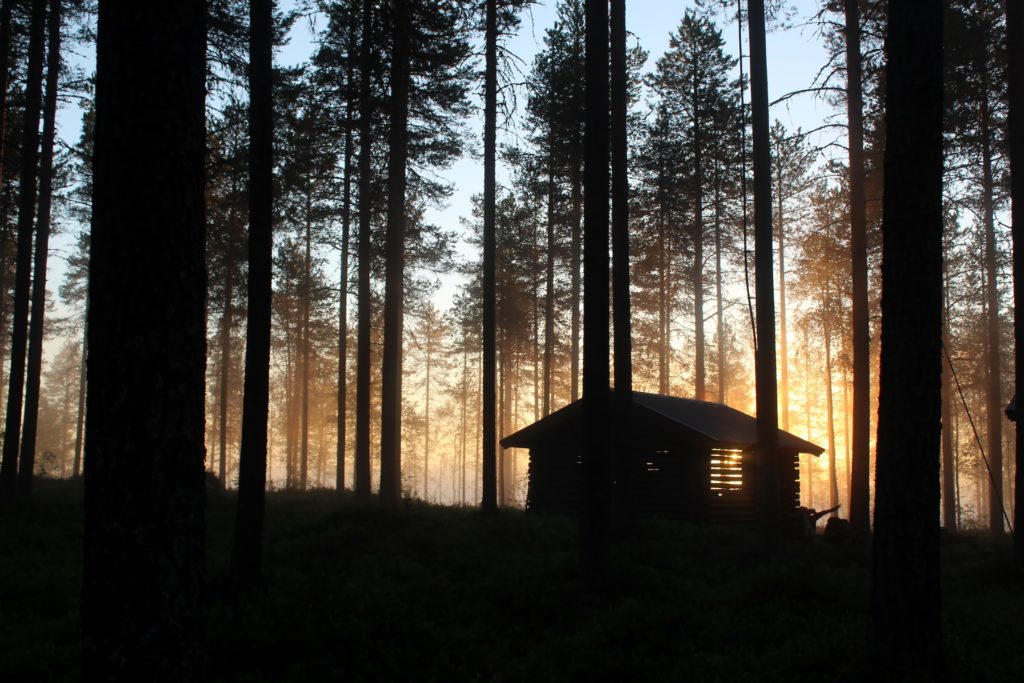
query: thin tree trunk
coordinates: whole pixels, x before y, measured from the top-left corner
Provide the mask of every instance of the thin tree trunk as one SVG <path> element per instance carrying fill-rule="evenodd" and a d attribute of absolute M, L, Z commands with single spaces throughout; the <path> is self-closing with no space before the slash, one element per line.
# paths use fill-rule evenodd
<path fill-rule="evenodd" d="M 584 278 L 585 282 L 583 407 L 585 428 L 582 441 L 583 505 L 580 523 L 580 561 L 583 572 L 595 578 L 604 572 L 608 558 L 610 495 L 611 483 L 608 440 L 609 386 L 609 290 L 608 286 L 609 144 L 609 12 L 606 0 L 585 0 L 585 90 L 586 112 L 584 130 L 585 182 Z"/>
<path fill-rule="evenodd" d="M 830 310 L 830 303 L 826 292 L 826 299 L 824 303 L 825 311 L 823 318 L 823 328 L 825 355 L 826 401 L 828 446 L 829 452 L 829 490 L 830 494 L 829 507 L 836 507 L 839 503 L 834 422 L 831 344 L 831 328 L 829 320 Z M 838 517 L 838 511 L 833 511 L 830 516 Z"/>
<path fill-rule="evenodd" d="M 88 439 L 86 443 L 82 604 L 82 681 L 202 681 L 205 668 L 204 388 L 206 361 L 204 223 L 205 1 L 140 3 L 100 0 L 98 20 L 95 139 L 88 370 Z"/>
<path fill-rule="evenodd" d="M 424 475 L 423 492 L 423 497 L 424 501 L 429 501 L 429 464 L 430 442 L 430 413 L 432 354 L 430 346 L 430 339 L 426 339 L 426 371 L 425 402 L 424 456 L 423 471 Z"/>
<path fill-rule="evenodd" d="M 777 203 L 777 217 L 779 292 L 779 303 L 778 307 L 779 317 L 779 406 L 782 429 L 788 431 L 790 427 L 789 420 L 789 393 L 787 326 L 785 264 L 785 244 L 784 201 L 781 160 L 776 160 L 776 169 L 779 176 L 776 180 L 778 190 Z"/>
<path fill-rule="evenodd" d="M 496 0 L 487 0 L 486 7 L 484 162 L 484 222 L 483 247 L 482 392 L 482 488 L 481 511 L 491 513 L 497 509 L 496 414 L 496 325 L 495 206 L 496 184 L 495 180 L 497 81 L 497 11 Z"/>
<path fill-rule="evenodd" d="M 18 220 L 12 338 L 2 465 L 0 467 L 0 499 L 13 494 L 17 481 L 18 460 L 20 442 L 29 310 L 29 294 L 31 275 L 33 215 L 36 201 L 39 136 L 39 121 L 41 108 L 46 6 L 46 0 L 32 0 L 31 10 L 26 89 L 26 102 L 23 116 L 18 203 Z"/>
<path fill-rule="evenodd" d="M 694 259 L 692 273 L 692 284 L 694 292 L 694 332 L 695 336 L 694 387 L 694 397 L 702 402 L 705 398 L 706 381 L 705 374 L 704 300 L 703 254 L 704 238 L 703 193 L 704 187 L 701 130 L 703 122 L 698 114 L 699 106 L 699 92 L 697 80 L 697 71 L 694 71 L 693 100 L 694 117 L 691 132 L 693 139 L 694 205 L 694 228 L 693 239 Z"/>
<path fill-rule="evenodd" d="M 312 203 L 309 189 L 306 194 L 305 219 L 305 251 L 303 271 L 302 298 L 301 304 L 302 310 L 302 330 L 299 338 L 301 346 L 301 430 L 300 489 L 306 490 L 308 485 L 310 386 L 310 358 L 311 354 L 310 329 L 310 314 L 312 289 L 311 224 Z M 307 178 L 308 183 L 313 182 Z"/>
<path fill-rule="evenodd" d="M 230 334 L 232 322 L 232 266 L 228 257 L 225 267 L 225 282 L 223 306 L 221 325 L 221 362 L 219 382 L 219 439 L 220 459 L 219 476 L 222 487 L 227 487 L 227 424 L 230 364 L 231 341 Z"/>
<path fill-rule="evenodd" d="M 349 27 L 350 37 L 345 94 L 346 103 L 345 126 L 345 142 L 342 211 L 342 241 L 339 283 L 339 326 L 338 349 L 336 474 L 335 486 L 337 491 L 344 491 L 346 486 L 347 406 L 348 315 L 349 281 L 349 254 L 351 218 L 351 199 L 353 144 L 353 102 L 352 91 L 354 80 L 354 62 L 356 50 L 356 28 L 357 16 L 353 13 Z"/>
<path fill-rule="evenodd" d="M 626 39 L 625 0 L 612 0 L 610 7 L 611 39 L 611 76 L 612 232 L 613 270 L 612 275 L 614 327 L 614 378 L 616 409 L 615 470 L 616 493 L 615 506 L 617 525 L 621 531 L 629 532 L 633 527 L 632 454 L 631 421 L 632 399 L 632 357 L 630 283 L 629 199 L 627 128 L 628 100 L 626 73 Z"/>
<path fill-rule="evenodd" d="M 723 298 L 722 268 L 721 194 L 721 188 L 718 181 L 716 181 L 714 230 L 715 250 L 716 308 L 717 328 L 716 326 L 717 343 L 718 395 L 717 399 L 720 404 L 726 404 L 727 390 L 728 364 L 726 354 L 726 349 Z"/>
<path fill-rule="evenodd" d="M 552 361 L 554 341 L 554 268 L 555 236 L 555 194 L 553 153 L 549 151 L 547 166 L 546 252 L 545 295 L 545 336 L 543 356 L 544 368 L 543 373 L 544 379 L 542 416 L 546 416 L 551 412 L 553 388 L 552 383 Z M 549 148 L 554 146 L 554 141 L 548 140 Z"/>
<path fill-rule="evenodd" d="M 408 144 L 407 124 L 409 107 L 411 10 L 409 0 L 393 0 L 390 120 L 388 162 L 388 182 L 389 186 L 385 243 L 385 277 L 384 330 L 382 362 L 381 429 L 381 471 L 380 494 L 383 503 L 396 507 L 401 497 L 402 358 L 404 301 L 406 172 Z"/>
<path fill-rule="evenodd" d="M 849 515 L 851 526 L 856 533 L 866 536 L 870 530 L 869 510 L 870 506 L 870 341 L 868 298 L 867 233 L 863 139 L 863 111 L 859 0 L 845 0 L 848 134 L 852 269 L 853 387 L 852 478 Z"/>
<path fill-rule="evenodd" d="M 88 329 L 89 303 L 87 295 L 84 315 L 83 334 L 81 349 L 77 414 L 76 419 L 76 430 L 73 469 L 73 476 L 77 478 L 81 473 L 81 458 L 84 439 L 85 412 L 87 381 Z"/>
<path fill-rule="evenodd" d="M 466 501 L 467 429 L 467 409 L 469 389 L 468 362 L 468 345 L 464 332 L 463 345 L 463 364 L 461 414 L 461 455 L 460 460 L 461 464 L 460 471 L 460 504 L 465 505 Z"/>
<path fill-rule="evenodd" d="M 358 267 L 357 278 L 357 357 L 354 486 L 356 497 L 364 501 L 371 496 L 370 447 L 371 315 L 370 266 L 371 195 L 371 160 L 372 148 L 371 131 L 373 110 L 371 65 L 372 61 L 372 16 L 373 0 L 363 0 L 360 54 L 360 92 L 358 210 L 359 228 L 357 248 Z"/>
<path fill-rule="evenodd" d="M 249 208 L 246 349 L 243 385 L 243 404 L 235 533 L 231 561 L 231 572 L 236 582 L 251 586 L 261 583 L 264 508 L 268 461 L 269 374 L 271 338 L 273 183 L 273 113 L 272 98 L 273 0 L 250 0 L 249 85 L 250 89 L 249 134 Z"/>
<path fill-rule="evenodd" d="M 579 397 L 580 370 L 579 363 L 580 350 L 581 308 L 581 256 L 582 212 L 583 196 L 579 166 L 579 160 L 574 158 L 572 162 L 573 166 L 570 170 L 571 196 L 570 229 L 570 297 L 571 303 L 570 328 L 570 402 L 575 402 Z"/>
<path fill-rule="evenodd" d="M 955 468 L 952 438 L 953 434 L 951 412 L 952 394 L 951 367 L 946 357 L 949 352 L 948 318 L 949 314 L 949 294 L 948 261 L 943 260 L 944 281 L 944 293 L 942 343 L 944 350 L 942 363 L 941 406 L 942 442 L 942 503 L 943 525 L 947 531 L 954 532 L 958 530 L 956 511 Z"/>
<path fill-rule="evenodd" d="M 31 494 L 34 472 L 43 345 L 47 263 L 52 197 L 54 140 L 60 65 L 60 43 L 61 17 L 59 0 L 49 0 L 47 73 L 43 123 L 43 135 L 40 165 L 40 185 L 34 259 L 34 274 L 32 282 L 32 308 L 29 329 L 28 357 L 23 428 L 19 472 L 19 487 L 21 495 L 27 497 Z"/>
<path fill-rule="evenodd" d="M 994 184 L 992 164 L 991 129 L 988 96 L 987 79 L 983 74 L 981 88 L 980 134 L 982 145 L 982 208 L 985 236 L 986 299 L 988 312 L 987 319 L 987 385 L 986 389 L 987 437 L 987 452 L 990 472 L 989 527 L 991 534 L 998 537 L 1004 533 L 1002 441 L 1002 422 L 1003 416 L 999 321 L 999 308 L 997 282 L 997 261 L 993 202 Z"/>
<path fill-rule="evenodd" d="M 666 395 L 670 394 L 669 371 L 669 346 L 670 342 L 669 325 L 668 279 L 667 266 L 669 262 L 668 245 L 666 237 L 665 213 L 662 200 L 659 204 L 658 227 L 658 267 L 659 287 L 658 291 L 659 321 L 659 394 Z"/>
<path fill-rule="evenodd" d="M 772 236 L 771 166 L 764 14 L 764 0 L 748 0 L 753 138 L 755 249 L 755 272 L 757 341 L 755 363 L 759 473 L 761 489 L 763 523 L 770 543 L 774 542 L 779 530 L 781 497 L 777 447 L 778 430 L 774 304 L 774 289 L 772 273 Z"/>
<path fill-rule="evenodd" d="M 942 39 L 943 4 L 937 0 L 890 0 L 888 4 L 886 110 L 882 263 L 882 332 L 877 439 L 875 517 L 873 540 L 869 629 L 877 679 L 938 678 L 943 659 L 939 551 L 939 437 L 942 311 L 942 112 L 943 108 Z"/>

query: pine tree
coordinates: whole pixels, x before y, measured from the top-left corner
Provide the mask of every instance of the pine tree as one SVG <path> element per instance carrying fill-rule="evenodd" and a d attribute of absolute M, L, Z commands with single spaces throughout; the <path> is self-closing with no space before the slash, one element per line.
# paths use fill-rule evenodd
<path fill-rule="evenodd" d="M 205 3 L 196 0 L 167 3 L 100 2 L 97 51 L 94 195 L 90 284 L 88 434 L 85 462 L 85 520 L 82 606 L 83 680 L 199 680 L 204 671 L 204 450 L 205 287 L 203 197 L 204 192 Z"/>
<path fill-rule="evenodd" d="M 870 602 L 870 633 L 878 673 L 885 677 L 922 676 L 940 670 L 942 643 L 938 513 L 939 381 L 941 371 L 942 199 L 942 2 L 890 0 L 888 8 L 885 179 L 883 230 L 883 261 L 882 338 L 877 449 L 876 490 Z"/>

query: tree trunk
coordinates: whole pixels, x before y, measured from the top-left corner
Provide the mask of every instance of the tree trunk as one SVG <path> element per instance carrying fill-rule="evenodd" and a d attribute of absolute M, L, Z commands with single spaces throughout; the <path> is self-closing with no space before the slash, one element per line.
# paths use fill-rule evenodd
<path fill-rule="evenodd" d="M 26 100 L 23 118 L 19 183 L 18 214 L 13 321 L 7 407 L 4 435 L 3 462 L 0 466 L 0 498 L 11 497 L 16 486 L 23 400 L 29 307 L 29 292 L 31 275 L 33 215 L 36 201 L 40 117 L 46 9 L 46 0 L 32 0 L 31 8 L 26 90 Z"/>
<path fill-rule="evenodd" d="M 779 408 L 781 415 L 782 429 L 788 431 L 790 427 L 789 420 L 789 392 L 787 326 L 785 265 L 785 239 L 784 206 L 785 198 L 783 190 L 781 159 L 776 161 L 778 195 L 776 199 L 777 205 L 777 217 L 779 292 L 779 303 L 778 307 L 779 315 Z"/>
<path fill-rule="evenodd" d="M 34 275 L 32 281 L 32 308 L 29 329 L 28 357 L 22 439 L 19 472 L 19 487 L 21 496 L 30 496 L 34 474 L 40 384 L 42 364 L 46 286 L 46 275 L 52 199 L 53 157 L 60 64 L 60 43 L 61 17 L 59 0 L 49 0 L 47 74 L 43 121 L 43 134 L 40 170 L 40 185 L 34 259 Z"/>
<path fill-rule="evenodd" d="M 77 478 L 81 473 L 81 458 L 84 441 L 85 408 L 87 383 L 86 384 L 88 347 L 88 324 L 89 308 L 88 297 L 86 297 L 85 314 L 85 320 L 80 358 L 78 401 L 76 420 L 76 431 L 73 470 L 73 476 Z"/>
<path fill-rule="evenodd" d="M 232 266 L 228 258 L 225 267 L 225 281 L 222 320 L 221 321 L 221 351 L 219 386 L 219 439 L 220 461 L 219 476 L 222 487 L 227 487 L 227 408 L 229 391 L 231 339 L 230 334 L 232 322 Z"/>
<path fill-rule="evenodd" d="M 772 272 L 772 221 L 770 141 L 764 16 L 764 0 L 748 0 L 748 11 L 750 51 L 754 186 L 756 324 L 757 340 L 755 360 L 759 477 L 761 485 L 761 499 L 763 524 L 770 543 L 778 534 L 781 502 L 777 447 L 778 430 L 774 304 L 774 288 Z"/>
<path fill-rule="evenodd" d="M 704 233 L 703 210 L 703 169 L 700 133 L 701 120 L 695 113 L 692 132 L 694 139 L 694 173 L 695 177 L 694 200 L 694 229 L 693 238 L 694 258 L 692 274 L 692 284 L 694 292 L 695 367 L 694 388 L 694 397 L 702 402 L 705 398 L 705 359 L 703 279 L 703 243 Z M 697 87 L 695 82 L 694 87 L 694 109 L 697 110 Z"/>
<path fill-rule="evenodd" d="M 1015 365 L 1015 387 L 1018 391 L 1024 385 L 1024 311 L 1020 307 L 1024 299 L 1024 204 L 1024 37 L 1024 13 L 1019 3 L 1008 2 L 1006 8 L 1008 61 L 1009 65 L 1009 149 L 1011 171 L 1013 266 Z M 1014 555 L 1018 572 L 1024 571 L 1024 533 L 1018 530 L 1024 529 L 1024 435 L 1022 429 L 1024 422 L 1021 418 L 1018 402 L 1018 416 L 1015 422 L 1016 436 L 1015 442 Z"/>
<path fill-rule="evenodd" d="M 246 340 L 237 511 L 231 561 L 231 572 L 235 580 L 244 586 L 260 583 L 262 576 L 262 554 L 264 505 L 268 460 L 269 373 L 271 337 L 273 185 L 273 121 L 272 88 L 273 0 L 250 0 L 251 23 L 249 49 L 250 65 L 249 154 L 249 214 Z"/>
<path fill-rule="evenodd" d="M 424 475 L 423 492 L 423 497 L 424 501 L 429 501 L 429 464 L 430 442 L 430 413 L 432 354 L 430 347 L 430 341 L 428 338 L 426 353 L 426 373 L 424 425 L 424 456 L 423 471 Z"/>
<path fill-rule="evenodd" d="M 823 303 L 825 308 L 825 313 L 823 317 L 823 330 L 825 354 L 826 401 L 828 447 L 829 451 L 829 490 L 830 494 L 829 507 L 832 508 L 840 505 L 838 488 L 834 420 L 831 344 L 831 326 L 829 322 L 830 304 L 826 291 L 826 299 Z M 838 517 L 838 511 L 833 511 L 830 516 Z"/>
<path fill-rule="evenodd" d="M 610 7 L 611 39 L 611 76 L 612 232 L 613 270 L 612 275 L 614 330 L 614 378 L 616 409 L 615 422 L 615 445 L 616 517 L 619 530 L 627 532 L 632 529 L 633 521 L 631 412 L 632 408 L 632 351 L 631 328 L 628 151 L 627 125 L 628 101 L 626 70 L 626 39 L 625 0 L 612 0 Z"/>
<path fill-rule="evenodd" d="M 570 391 L 569 402 L 575 402 L 579 397 L 580 370 L 579 366 L 581 317 L 581 248 L 583 191 L 581 186 L 580 159 L 573 158 L 570 171 L 571 199 L 570 219 L 571 223 L 570 250 L 570 299 L 571 303 L 570 330 L 570 372 L 569 385 Z"/>
<path fill-rule="evenodd" d="M 311 217 L 312 205 L 310 191 L 307 191 L 305 213 L 305 248 L 301 305 L 302 309 L 302 330 L 300 335 L 302 372 L 301 373 L 301 425 L 300 490 L 306 490 L 308 486 L 310 390 L 310 358 L 311 354 L 310 331 L 310 314 L 312 289 L 311 230 Z M 307 183 L 312 183 L 311 179 L 307 178 Z"/>
<path fill-rule="evenodd" d="M 481 508 L 484 513 L 492 513 L 497 509 L 496 416 L 496 337 L 495 194 L 497 59 L 497 13 L 496 0 L 486 0 L 485 120 L 484 129 L 484 202 L 483 270 L 482 371 L 483 376 L 482 417 L 482 493 Z"/>
<path fill-rule="evenodd" d="M 990 472 L 989 527 L 991 534 L 997 537 L 1004 533 L 1004 525 L 1002 443 L 1002 427 L 1003 411 L 1001 377 L 1001 360 L 999 348 L 999 308 L 997 282 L 997 261 L 993 204 L 994 182 L 992 165 L 991 132 L 987 80 L 983 72 L 981 88 L 980 134 L 982 145 L 982 208 L 985 236 L 985 252 L 987 319 L 987 384 L 986 388 L 987 424 L 987 452 Z"/>
<path fill-rule="evenodd" d="M 659 316 L 659 344 L 658 348 L 659 360 L 659 394 L 666 395 L 670 394 L 669 373 L 669 323 L 668 282 L 667 265 L 669 261 L 664 210 L 661 202 L 659 202 L 658 229 L 658 271 L 659 285 L 658 294 Z"/>
<path fill-rule="evenodd" d="M 948 262 L 945 258 L 943 264 L 944 281 L 945 285 L 943 293 L 944 300 L 942 326 L 942 341 L 943 349 L 941 394 L 942 454 L 942 491 L 941 495 L 944 527 L 947 531 L 953 532 L 957 531 L 955 482 L 956 478 L 952 436 L 953 436 L 951 410 L 952 397 L 951 366 L 946 356 L 949 352 L 948 319 L 949 311 L 949 295 Z"/>
<path fill-rule="evenodd" d="M 721 198 L 721 187 L 716 180 L 715 209 L 715 274 L 716 278 L 717 358 L 718 384 L 718 395 L 717 399 L 720 404 L 725 404 L 727 396 L 727 383 L 728 369 L 727 365 L 723 299 L 722 264 Z"/>
<path fill-rule="evenodd" d="M 890 0 L 888 10 L 885 159 L 884 163 L 882 341 L 878 408 L 876 484 L 869 632 L 871 636 L 877 676 L 888 679 L 910 677 L 937 677 L 942 660 L 942 642 L 938 512 L 939 500 L 939 442 L 942 304 L 942 19 L 943 4 L 935 0 Z"/>
<path fill-rule="evenodd" d="M 352 90 L 354 82 L 354 63 L 356 48 L 355 36 L 357 17 L 354 12 L 351 18 L 345 93 L 345 142 L 342 211 L 342 243 L 339 282 L 339 326 L 338 349 L 336 474 L 335 486 L 337 491 L 344 491 L 346 487 L 346 474 L 345 467 L 347 440 L 347 375 L 348 341 L 349 255 L 351 216 L 351 199 L 353 144 L 353 103 Z"/>
<path fill-rule="evenodd" d="M 86 444 L 82 608 L 82 679 L 86 681 L 201 680 L 204 675 L 204 405 L 206 361 L 204 227 L 205 2 L 126 3 L 100 0 L 98 22 L 93 212 L 89 292 L 88 439 Z"/>
<path fill-rule="evenodd" d="M 388 164 L 388 200 L 385 242 L 385 285 L 381 412 L 381 471 L 380 494 L 383 503 L 396 507 L 401 497 L 401 417 L 404 292 L 406 167 L 408 154 L 408 120 L 410 75 L 410 0 L 393 0 L 390 118 Z"/>
<path fill-rule="evenodd" d="M 580 523 L 580 558 L 582 571 L 592 577 L 602 574 L 607 564 L 611 481 L 609 463 L 608 431 L 609 395 L 609 290 L 608 286 L 609 142 L 609 14 L 607 0 L 586 0 L 585 7 L 585 162 L 584 191 L 585 207 L 584 254 L 584 365 L 583 390 L 584 432 L 582 436 L 583 506 Z"/>
<path fill-rule="evenodd" d="M 370 268 L 371 192 L 372 144 L 371 133 L 373 110 L 371 65 L 373 60 L 372 19 L 373 0 L 363 0 L 360 54 L 360 92 L 358 210 L 359 228 L 357 248 L 358 267 L 357 278 L 357 357 L 354 486 L 356 497 L 364 501 L 371 496 L 370 450 L 371 308 Z"/>
<path fill-rule="evenodd" d="M 869 508 L 870 504 L 870 341 L 868 297 L 867 234 L 863 132 L 862 70 L 861 64 L 859 0 L 845 0 L 848 134 L 852 269 L 853 387 L 852 476 L 849 516 L 852 528 L 857 533 L 866 536 L 870 530 Z"/>

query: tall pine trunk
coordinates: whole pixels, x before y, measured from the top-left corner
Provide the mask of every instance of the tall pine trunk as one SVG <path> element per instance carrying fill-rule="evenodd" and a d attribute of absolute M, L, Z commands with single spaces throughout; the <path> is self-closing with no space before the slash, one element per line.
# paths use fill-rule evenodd
<path fill-rule="evenodd" d="M 482 489 L 481 510 L 486 513 L 494 512 L 497 507 L 496 401 L 497 397 L 496 376 L 496 311 L 495 194 L 497 59 L 497 13 L 496 0 L 487 0 L 486 8 L 484 162 L 484 219 L 483 252 L 482 389 Z M 553 305 L 549 297 L 548 307 Z"/>
<path fill-rule="evenodd" d="M 134 3 L 100 0 L 98 21 L 93 211 L 89 291 L 88 430 L 85 464 L 85 509 L 82 600 L 82 677 L 84 681 L 203 680 L 204 667 L 204 412 L 206 352 L 204 195 L 206 3 L 199 0 L 153 3 Z"/>
<path fill-rule="evenodd" d="M 612 0 L 610 6 L 611 40 L 611 76 L 612 250 L 613 254 L 612 273 L 614 332 L 614 377 L 616 412 L 615 448 L 616 516 L 619 528 L 628 531 L 633 523 L 631 411 L 632 407 L 632 350 L 630 284 L 629 200 L 627 119 L 626 40 L 625 0 Z"/>
<path fill-rule="evenodd" d="M 225 264 L 225 280 L 222 318 L 221 319 L 219 395 L 219 449 L 220 457 L 219 476 L 222 487 L 227 487 L 227 424 L 230 369 L 232 310 L 233 284 L 232 279 L 232 265 L 228 257 Z"/>
<path fill-rule="evenodd" d="M 43 345 L 47 262 L 52 198 L 54 141 L 60 65 L 60 44 L 61 16 L 59 0 L 49 0 L 47 74 L 43 121 L 43 135 L 40 166 L 40 184 L 31 297 L 32 306 L 29 330 L 28 357 L 23 425 L 19 471 L 19 488 L 22 495 L 27 496 L 31 493 L 34 471 Z"/>
<path fill-rule="evenodd" d="M 990 472 L 989 519 L 989 528 L 992 535 L 1001 536 L 1004 531 L 1004 515 L 1002 439 L 1002 422 L 1003 416 L 999 321 L 999 307 L 997 281 L 997 261 L 993 194 L 994 190 L 992 136 L 987 83 L 987 76 L 983 70 L 981 87 L 980 128 L 979 133 L 982 145 L 982 215 L 984 226 L 985 248 L 985 275 L 987 358 L 986 408 L 987 418 L 987 452 Z"/>
<path fill-rule="evenodd" d="M 391 93 L 388 162 L 388 199 L 385 244 L 385 274 L 384 331 L 382 363 L 381 430 L 381 467 L 380 498 L 386 505 L 397 505 L 401 495 L 401 432 L 402 360 L 404 297 L 406 168 L 408 153 L 408 120 L 410 77 L 410 35 L 411 31 L 410 0 L 394 0 L 392 7 L 392 39 L 393 47 L 390 74 Z"/>
<path fill-rule="evenodd" d="M 868 301 L 867 230 L 865 188 L 865 165 L 863 143 L 863 111 L 859 0 L 845 0 L 848 134 L 852 270 L 853 405 L 851 498 L 849 504 L 849 519 L 855 532 L 865 536 L 870 530 L 869 508 L 870 504 L 870 339 Z"/>
<path fill-rule="evenodd" d="M 555 190 L 553 153 L 549 152 L 547 163 L 547 197 L 546 220 L 546 248 L 544 334 L 543 368 L 543 401 L 542 416 L 547 416 L 552 410 L 552 367 L 554 340 L 554 270 L 555 234 Z M 549 148 L 554 146 L 553 140 L 548 140 Z"/>
<path fill-rule="evenodd" d="M 771 166 L 764 12 L 764 0 L 748 0 L 750 53 L 754 188 L 756 325 L 757 344 L 755 356 L 756 408 L 758 443 L 757 457 L 763 524 L 770 543 L 778 533 L 781 498 L 777 449 L 778 429 L 776 369 L 774 288 L 772 265 L 772 235 Z"/>
<path fill-rule="evenodd" d="M 353 12 L 350 19 L 345 90 L 345 148 L 343 165 L 342 230 L 341 261 L 339 267 L 339 316 L 338 341 L 337 418 L 336 469 L 335 487 L 337 491 L 344 491 L 346 486 L 346 474 L 345 470 L 347 430 L 347 386 L 348 330 L 349 265 L 351 222 L 351 202 L 353 139 L 353 94 L 356 41 L 357 15 Z"/>
<path fill-rule="evenodd" d="M 36 199 L 39 138 L 39 121 L 41 108 L 46 8 L 46 0 L 32 0 L 30 18 L 27 75 L 21 146 L 14 298 L 10 366 L 3 451 L 3 462 L 0 466 L 0 499 L 12 495 L 16 486 L 23 402 L 29 307 L 29 294 L 31 275 L 33 218 Z"/>
<path fill-rule="evenodd" d="M 371 136 L 373 109 L 371 68 L 373 59 L 372 22 L 373 0 L 363 0 L 360 54 L 360 89 L 358 209 L 359 230 L 357 248 L 358 268 L 357 279 L 357 356 L 354 487 L 357 498 L 368 499 L 371 493 L 370 453 L 371 375 L 371 296 L 370 279 L 371 183 L 372 143 Z"/>
<path fill-rule="evenodd" d="M 788 431 L 790 427 L 789 420 L 789 378 L 787 320 L 786 298 L 785 257 L 786 236 L 784 218 L 784 209 L 785 197 L 783 193 L 782 170 L 782 159 L 774 159 L 777 176 L 776 180 L 778 191 L 776 201 L 777 213 L 776 222 L 778 245 L 779 302 L 778 306 L 779 318 L 779 406 L 782 428 Z"/>
<path fill-rule="evenodd" d="M 609 14 L 607 0 L 585 0 L 585 138 L 584 193 L 585 204 L 584 253 L 584 344 L 582 464 L 583 474 L 583 506 L 580 523 L 580 558 L 582 571 L 591 576 L 601 575 L 607 563 L 610 502 L 610 479 L 608 434 L 609 392 L 609 290 L 608 286 L 609 140 Z"/>
<path fill-rule="evenodd" d="M 249 120 L 249 208 L 246 346 L 243 387 L 243 404 L 235 533 L 231 561 L 231 570 L 236 582 L 251 585 L 261 582 L 264 505 L 268 458 L 269 367 L 271 338 L 273 183 L 273 115 L 272 92 L 273 0 L 250 0 L 249 77 L 250 97 Z"/>
<path fill-rule="evenodd" d="M 827 434 L 829 454 L 829 507 L 834 508 L 840 504 L 838 487 L 836 442 L 835 437 L 832 369 L 830 310 L 831 306 L 826 287 L 826 298 L 824 302 L 825 313 L 823 317 L 823 329 L 825 356 L 825 376 L 827 428 Z M 838 518 L 838 511 L 833 511 L 830 516 Z"/>
<path fill-rule="evenodd" d="M 89 303 L 87 295 L 84 315 L 85 319 L 80 357 L 79 380 L 76 419 L 76 430 L 73 466 L 72 472 L 74 477 L 79 477 L 81 473 L 81 458 L 84 442 L 85 409 L 87 382 L 88 329 Z"/>
<path fill-rule="evenodd" d="M 942 645 L 938 507 L 939 503 L 939 438 L 942 302 L 942 104 L 942 3 L 937 0 L 890 0 L 888 7 L 886 110 L 886 145 L 884 163 L 881 363 L 880 367 L 875 510 L 869 627 L 877 674 L 886 679 L 923 678 L 939 673 Z"/>
<path fill-rule="evenodd" d="M 1011 170 L 1013 265 L 1015 368 L 1015 388 L 1024 387 L 1024 311 L 1020 308 L 1024 299 L 1024 217 L 1024 37 L 1024 13 L 1019 3 L 1008 2 L 1006 7 L 1007 43 L 1009 62 L 1009 151 Z M 1024 529 L 1024 432 L 1024 425 L 1019 412 L 1015 423 L 1016 435 L 1015 443 L 1014 530 Z M 1024 533 L 1017 531 L 1014 535 L 1014 556 L 1018 571 L 1024 571 Z"/>
<path fill-rule="evenodd" d="M 310 195 L 308 191 L 306 197 L 305 253 L 304 257 L 301 311 L 302 331 L 300 337 L 301 371 L 301 424 L 300 489 L 305 490 L 308 486 L 309 452 L 310 382 L 310 358 L 311 354 L 310 323 L 312 263 L 311 250 L 311 218 L 312 204 Z M 311 184 L 312 180 L 306 179 Z"/>

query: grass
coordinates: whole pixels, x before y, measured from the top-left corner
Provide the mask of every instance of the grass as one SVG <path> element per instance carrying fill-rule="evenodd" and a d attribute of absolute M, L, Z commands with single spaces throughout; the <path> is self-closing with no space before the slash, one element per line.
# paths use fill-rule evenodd
<path fill-rule="evenodd" d="M 505 512 L 483 519 L 473 511 L 410 503 L 395 512 L 326 492 L 269 494 L 267 509 L 267 592 L 261 599 L 239 605 L 221 596 L 234 514 L 231 495 L 209 501 L 209 668 L 215 681 L 653 681 L 856 681 L 864 679 L 868 557 L 864 549 L 828 546 L 819 539 L 788 545 L 771 558 L 762 554 L 755 538 L 739 531 L 650 522 L 613 550 L 609 585 L 597 592 L 577 575 L 574 524 L 569 520 Z M 77 679 L 82 492 L 76 483 L 43 481 L 32 504 L 0 515 L 0 681 L 61 681 Z M 944 604 L 949 680 L 1016 681 L 1024 670 L 1024 589 L 1012 576 L 1008 545 L 967 538 L 944 547 Z"/>

